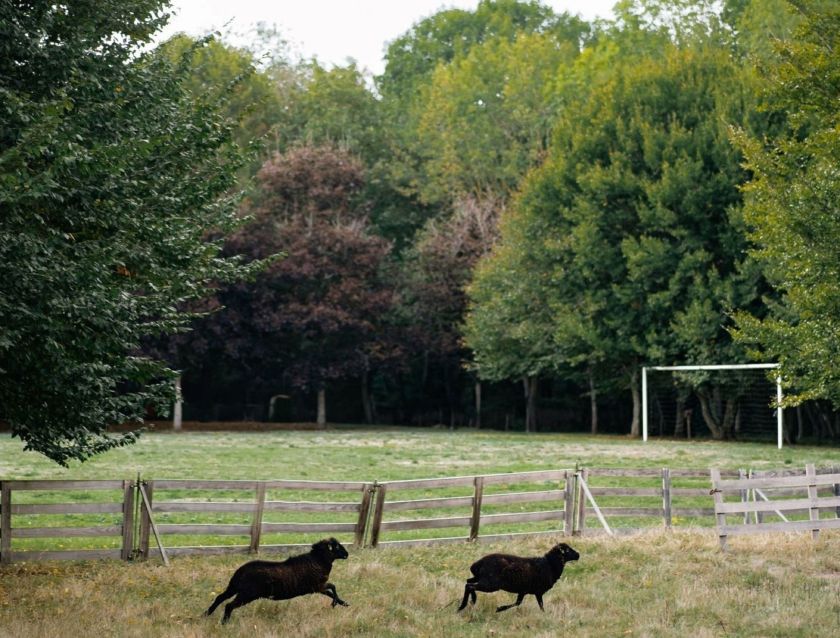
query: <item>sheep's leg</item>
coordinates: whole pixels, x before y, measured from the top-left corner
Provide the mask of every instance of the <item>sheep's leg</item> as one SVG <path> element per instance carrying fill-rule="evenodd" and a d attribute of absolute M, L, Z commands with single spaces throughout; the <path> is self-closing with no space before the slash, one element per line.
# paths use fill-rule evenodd
<path fill-rule="evenodd" d="M 225 591 L 218 595 L 210 607 L 206 610 L 205 615 L 210 616 L 221 603 L 225 600 L 233 596 L 235 592 L 231 591 L 230 589 L 226 589 Z"/>
<path fill-rule="evenodd" d="M 225 606 L 224 614 L 222 620 L 223 625 L 228 621 L 233 610 L 237 608 L 248 604 L 257 599 L 254 597 L 248 597 L 244 596 L 239 592 L 234 600 Z"/>
<path fill-rule="evenodd" d="M 457 611 L 461 611 L 466 607 L 468 600 L 472 599 L 472 603 L 475 604 L 476 596 L 474 583 L 468 581 L 465 586 L 464 595 L 461 604 L 457 610 Z"/>
<path fill-rule="evenodd" d="M 496 612 L 500 612 L 521 604 L 526 594 L 518 594 L 515 602 L 511 604 L 497 607 Z"/>
<path fill-rule="evenodd" d="M 534 594 L 538 603 L 539 607 L 543 612 L 544 610 L 542 594 Z"/>
<path fill-rule="evenodd" d="M 331 606 L 335 607 L 336 605 L 349 606 L 348 602 L 341 600 L 333 583 L 326 583 L 320 593 L 331 598 L 333 602 Z"/>

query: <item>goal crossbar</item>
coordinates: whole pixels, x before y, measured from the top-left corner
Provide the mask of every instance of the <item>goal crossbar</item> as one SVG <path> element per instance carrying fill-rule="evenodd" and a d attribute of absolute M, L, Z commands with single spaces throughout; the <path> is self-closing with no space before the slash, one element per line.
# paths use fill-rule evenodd
<path fill-rule="evenodd" d="M 647 386 L 647 371 L 690 371 L 713 370 L 760 369 L 772 369 L 779 368 L 779 363 L 755 363 L 751 364 L 721 364 L 699 365 L 657 366 L 642 366 L 642 419 L 643 441 L 648 441 Z M 782 397 L 781 377 L 776 375 L 776 393 L 777 405 L 776 410 L 777 432 L 777 446 L 779 450 L 783 447 L 783 412 L 781 407 Z"/>

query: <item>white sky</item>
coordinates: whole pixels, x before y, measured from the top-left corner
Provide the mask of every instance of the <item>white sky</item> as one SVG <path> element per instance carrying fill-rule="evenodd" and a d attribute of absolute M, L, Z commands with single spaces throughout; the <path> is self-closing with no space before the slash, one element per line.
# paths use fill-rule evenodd
<path fill-rule="evenodd" d="M 407 31 L 413 24 L 443 8 L 475 9 L 478 0 L 173 0 L 172 6 L 176 13 L 158 40 L 163 40 L 178 32 L 196 36 L 225 27 L 235 33 L 243 33 L 258 22 L 276 25 L 295 53 L 305 58 L 316 57 L 323 63 L 342 65 L 351 57 L 374 74 L 380 74 L 384 68 L 382 57 L 388 42 Z M 587 19 L 611 17 L 615 0 L 543 0 L 543 4 L 551 7 L 557 12 L 567 11 Z"/>

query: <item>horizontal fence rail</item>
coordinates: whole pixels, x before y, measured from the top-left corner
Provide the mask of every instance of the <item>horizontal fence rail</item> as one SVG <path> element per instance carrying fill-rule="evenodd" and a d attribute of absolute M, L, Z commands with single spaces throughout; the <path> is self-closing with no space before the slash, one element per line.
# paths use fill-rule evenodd
<path fill-rule="evenodd" d="M 328 534 L 353 547 L 405 546 L 507 539 L 538 535 L 626 534 L 652 528 L 697 527 L 716 528 L 723 549 L 728 536 L 766 532 L 812 532 L 840 527 L 840 468 L 819 468 L 808 467 L 775 471 L 587 468 L 391 481 L 218 480 L 165 479 L 137 480 L 0 480 L 0 563 L 31 560 L 159 557 L 167 564 L 169 555 L 274 552 L 303 548 Z"/>

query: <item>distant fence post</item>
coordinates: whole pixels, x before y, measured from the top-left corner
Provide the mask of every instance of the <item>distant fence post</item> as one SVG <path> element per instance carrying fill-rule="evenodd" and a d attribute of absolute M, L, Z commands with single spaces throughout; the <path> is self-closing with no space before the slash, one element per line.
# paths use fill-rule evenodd
<path fill-rule="evenodd" d="M 472 512 L 470 526 L 469 540 L 473 541 L 477 539 L 479 532 L 483 492 L 484 479 L 481 475 L 474 478 L 474 491 L 472 507 Z"/>
<path fill-rule="evenodd" d="M 11 548 L 11 488 L 7 482 L 0 482 L 0 513 L 0 563 L 5 564 L 11 563 L 11 558 L 10 554 Z"/>
<path fill-rule="evenodd" d="M 716 519 L 721 550 L 726 551 L 726 546 L 727 536 L 724 528 L 726 524 L 725 514 L 721 513 L 721 507 L 723 503 L 722 491 L 718 488 L 721 478 L 719 469 L 712 468 L 710 472 L 711 476 L 712 488 L 711 492 L 715 503 Z"/>
<path fill-rule="evenodd" d="M 148 508 L 144 507 L 140 507 L 140 524 L 138 544 L 138 550 L 143 559 L 147 559 L 149 555 L 149 546 L 151 522 L 149 509 L 151 508 L 153 502 L 154 480 L 147 481 L 138 481 L 138 492 L 144 485 L 146 498 L 148 502 Z"/>
<path fill-rule="evenodd" d="M 816 476 L 815 466 L 812 462 L 806 465 L 806 476 L 809 479 L 807 488 L 808 496 L 810 502 L 809 513 L 809 517 L 811 521 L 818 521 L 820 518 L 820 512 L 817 501 L 818 497 L 818 492 L 815 480 Z M 812 529 L 812 538 L 817 541 L 819 534 L 819 529 Z"/>
<path fill-rule="evenodd" d="M 371 547 L 375 547 L 378 545 L 386 495 L 387 488 L 386 484 L 378 484 L 376 487 L 376 497 L 372 523 L 371 528 L 370 543 Z"/>
<path fill-rule="evenodd" d="M 840 497 L 840 483 L 834 483 L 833 486 L 833 492 L 835 497 Z M 836 467 L 831 467 L 831 473 L 835 474 L 840 473 L 840 468 Z M 840 518 L 840 506 L 835 507 L 835 514 L 836 518 Z"/>
<path fill-rule="evenodd" d="M 571 536 L 574 532 L 574 506 L 575 474 L 566 470 L 565 475 L 564 514 L 564 535 Z"/>
<path fill-rule="evenodd" d="M 264 481 L 259 481 L 256 486 L 255 499 L 255 504 L 253 518 L 251 529 L 249 552 L 254 553 L 259 551 L 260 540 L 261 536 L 262 524 L 266 493 L 266 485 Z"/>
<path fill-rule="evenodd" d="M 672 515 L 671 476 L 669 468 L 662 468 L 662 487 L 663 509 L 664 524 L 666 528 L 671 528 L 672 524 Z"/>
<path fill-rule="evenodd" d="M 131 560 L 134 548 L 134 524 L 135 502 L 135 492 L 137 487 L 134 481 L 128 480 L 123 481 L 123 492 L 124 490 L 122 512 L 123 516 L 122 525 L 122 541 L 121 556 L 122 560 Z"/>
<path fill-rule="evenodd" d="M 365 537 L 369 515 L 370 506 L 372 495 L 376 488 L 376 483 L 372 484 L 365 483 L 362 487 L 362 499 L 360 504 L 359 513 L 355 529 L 354 538 L 354 543 L 355 547 L 360 548 L 364 547 Z"/>
<path fill-rule="evenodd" d="M 742 503 L 747 503 L 749 500 L 749 490 L 745 489 L 740 489 L 740 499 Z M 743 523 L 748 525 L 749 521 L 749 512 L 745 510 L 743 513 Z M 738 473 L 739 475 L 739 479 L 747 479 L 747 473 L 743 469 L 739 469 Z"/>

